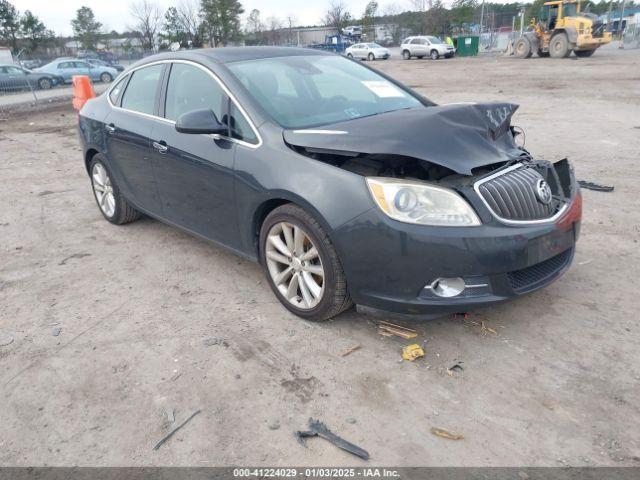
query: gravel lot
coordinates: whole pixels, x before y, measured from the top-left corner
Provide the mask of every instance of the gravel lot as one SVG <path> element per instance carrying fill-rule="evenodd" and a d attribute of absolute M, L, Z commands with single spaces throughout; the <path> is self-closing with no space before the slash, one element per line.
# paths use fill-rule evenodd
<path fill-rule="evenodd" d="M 105 222 L 95 205 L 82 164 L 73 111 L 65 105 L 37 113 L 14 115 L 0 120 L 0 405 L 0 465 L 365 465 L 322 439 L 309 439 L 307 449 L 297 443 L 292 432 L 306 427 L 308 417 L 320 418 L 335 432 L 371 452 L 370 464 L 495 466 L 640 465 L 640 325 L 638 321 L 639 233 L 638 191 L 640 140 L 640 52 L 609 48 L 588 59 L 515 59 L 490 57 L 376 62 L 376 66 L 439 102 L 510 100 L 521 105 L 514 122 L 526 129 L 528 149 L 543 159 L 570 157 L 580 178 L 615 186 L 613 194 L 584 191 L 584 222 L 574 265 L 558 283 L 520 300 L 460 317 L 405 325 L 419 331 L 418 342 L 426 341 L 426 356 L 413 363 L 399 361 L 404 339 L 379 336 L 375 319 L 350 311 L 327 324 L 304 323 L 276 302 L 259 267 L 205 242 L 148 218 L 122 228 Z M 159 450 L 151 450 L 157 441 L 197 409 L 203 411 Z M 465 436 L 455 442 L 430 434 L 432 426 Z M 465 369 L 450 376 L 446 369 L 458 361 Z M 340 353 L 358 343 L 362 348 L 344 357 Z"/>

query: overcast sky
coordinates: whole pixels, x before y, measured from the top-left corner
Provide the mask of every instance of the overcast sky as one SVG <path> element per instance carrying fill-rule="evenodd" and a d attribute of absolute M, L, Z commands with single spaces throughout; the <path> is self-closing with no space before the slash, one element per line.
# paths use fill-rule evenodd
<path fill-rule="evenodd" d="M 10 0 L 19 11 L 30 10 L 42 20 L 47 26 L 58 34 L 71 35 L 70 21 L 75 15 L 76 10 L 82 6 L 88 6 L 92 8 L 98 20 L 104 25 L 106 30 L 123 31 L 134 22 L 129 18 L 129 6 L 132 0 Z M 246 12 L 244 18 L 254 8 L 260 9 L 263 20 L 271 16 L 277 16 L 283 19 L 291 15 L 297 24 L 304 25 L 319 24 L 329 4 L 328 0 L 301 1 L 291 0 L 240 0 Z M 360 16 L 369 0 L 345 0 L 348 10 L 354 15 Z M 391 3 L 404 7 L 409 5 L 409 0 L 378 0 L 382 11 L 385 5 Z M 164 8 L 177 4 L 180 0 L 156 0 Z"/>

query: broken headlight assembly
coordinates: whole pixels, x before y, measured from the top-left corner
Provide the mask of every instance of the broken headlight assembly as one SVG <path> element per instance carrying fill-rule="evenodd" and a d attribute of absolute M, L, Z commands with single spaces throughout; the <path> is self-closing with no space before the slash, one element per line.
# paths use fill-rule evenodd
<path fill-rule="evenodd" d="M 471 206 L 458 194 L 450 189 L 421 182 L 381 177 L 366 177 L 367 184 L 374 200 L 381 210 L 392 219 L 407 223 L 436 226 L 480 226 L 481 222 Z"/>

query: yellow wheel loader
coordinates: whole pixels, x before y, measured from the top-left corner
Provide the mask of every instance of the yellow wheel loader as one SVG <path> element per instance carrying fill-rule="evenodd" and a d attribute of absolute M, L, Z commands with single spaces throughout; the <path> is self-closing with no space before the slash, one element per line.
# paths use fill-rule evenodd
<path fill-rule="evenodd" d="M 590 57 L 598 47 L 611 42 L 611 33 L 605 31 L 604 24 L 598 20 L 596 15 L 580 11 L 580 2 L 576 0 L 555 0 L 544 3 L 541 9 L 539 19 L 531 19 L 531 29 L 525 32 L 516 42 L 514 48 L 515 55 L 520 58 L 530 58 L 535 51 L 540 57 L 548 57 L 559 58 L 568 57 L 572 51 L 579 57 Z"/>

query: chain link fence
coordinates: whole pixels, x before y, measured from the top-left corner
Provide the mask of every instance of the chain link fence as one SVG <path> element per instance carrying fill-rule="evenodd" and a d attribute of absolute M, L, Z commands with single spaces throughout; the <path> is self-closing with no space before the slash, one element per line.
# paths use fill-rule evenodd
<path fill-rule="evenodd" d="M 499 29 L 487 31 L 480 34 L 479 43 L 479 53 L 502 53 L 507 51 L 510 45 L 514 43 L 518 39 L 520 35 L 519 31 L 503 31 Z"/>

